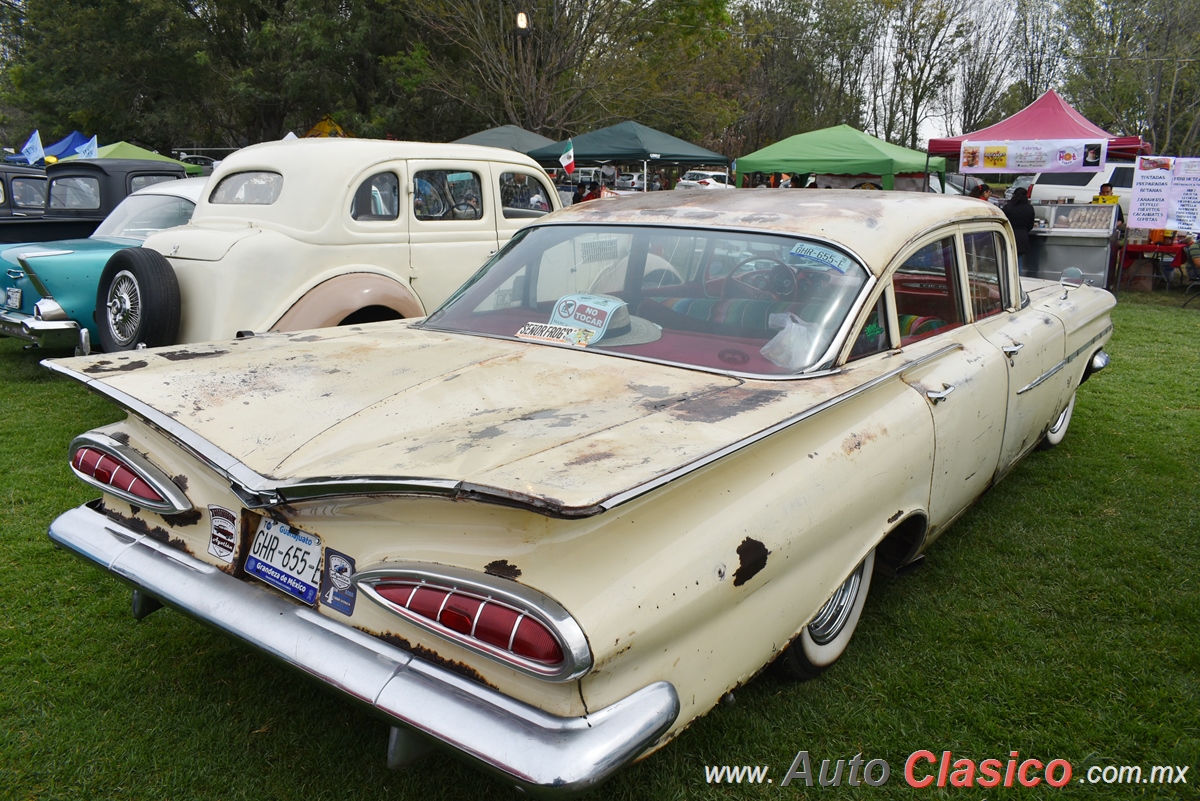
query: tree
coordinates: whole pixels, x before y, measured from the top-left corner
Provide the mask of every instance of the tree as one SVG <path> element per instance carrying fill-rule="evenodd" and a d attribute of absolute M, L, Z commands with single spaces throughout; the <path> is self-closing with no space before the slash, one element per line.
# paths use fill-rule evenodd
<path fill-rule="evenodd" d="M 970 19 L 969 32 L 963 45 L 962 57 L 958 60 L 942 98 L 943 114 L 947 122 L 947 133 L 952 136 L 980 129 L 996 122 L 1004 115 L 1001 107 L 1007 88 L 1012 81 L 1012 67 L 1016 59 L 1010 44 L 1015 15 L 1004 0 L 988 0 L 971 6 L 968 11 Z"/>
<path fill-rule="evenodd" d="M 622 108 L 649 106 L 655 97 L 646 87 L 663 84 L 649 79 L 664 63 L 658 56 L 664 49 L 695 58 L 688 46 L 711 36 L 725 18 L 722 0 L 531 0 L 522 6 L 502 0 L 413 0 L 414 17 L 441 37 L 447 49 L 430 55 L 428 77 L 434 87 L 476 110 L 493 124 L 512 124 L 554 137 L 584 130 L 617 117 L 609 108 L 610 102 Z M 519 8 L 529 16 L 527 35 L 518 35 L 515 22 Z M 457 51 L 463 57 L 451 60 L 447 54 Z"/>

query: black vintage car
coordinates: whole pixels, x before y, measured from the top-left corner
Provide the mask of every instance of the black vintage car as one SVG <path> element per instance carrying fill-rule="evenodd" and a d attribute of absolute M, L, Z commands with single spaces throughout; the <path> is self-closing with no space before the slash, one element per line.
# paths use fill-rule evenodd
<path fill-rule="evenodd" d="M 38 209 L 13 208 L 32 212 L 27 214 L 0 212 L 0 244 L 7 244 L 83 238 L 90 236 L 111 211 L 130 193 L 160 181 L 175 180 L 186 177 L 183 165 L 163 161 L 121 159 L 71 160 L 48 165 L 42 178 L 41 171 L 5 165 L 3 181 L 6 193 L 15 195 L 16 191 L 40 179 L 43 203 Z"/>
<path fill-rule="evenodd" d="M 45 171 L 39 168 L 0 163 L 0 220 L 6 221 L 14 218 L 19 220 L 43 216 L 45 209 L 46 188 L 47 180 Z"/>

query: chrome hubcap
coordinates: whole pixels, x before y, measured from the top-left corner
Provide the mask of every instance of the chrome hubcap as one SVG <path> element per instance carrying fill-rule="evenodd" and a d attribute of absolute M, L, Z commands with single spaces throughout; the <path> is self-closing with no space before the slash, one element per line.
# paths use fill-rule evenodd
<path fill-rule="evenodd" d="M 859 591 L 866 562 L 859 564 L 857 569 L 838 589 L 827 603 L 822 607 L 808 627 L 809 633 L 813 641 L 819 645 L 827 644 L 836 638 L 843 628 L 853 607 Z"/>
<path fill-rule="evenodd" d="M 115 339 L 122 345 L 130 344 L 139 330 L 142 311 L 139 287 L 133 275 L 127 271 L 122 271 L 114 277 L 109 289 L 107 305 L 108 313 L 108 327 Z"/>

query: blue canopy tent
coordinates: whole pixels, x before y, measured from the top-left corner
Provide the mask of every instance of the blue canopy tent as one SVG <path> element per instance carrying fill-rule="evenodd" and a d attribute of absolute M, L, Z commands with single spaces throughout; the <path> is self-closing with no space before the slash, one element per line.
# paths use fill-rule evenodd
<path fill-rule="evenodd" d="M 77 131 L 73 131 L 68 136 L 53 144 L 44 147 L 45 156 L 60 159 L 75 155 L 76 149 L 89 141 L 91 137 L 84 135 Z M 21 164 L 27 164 L 25 157 L 18 152 L 5 157 L 6 163 Z"/>

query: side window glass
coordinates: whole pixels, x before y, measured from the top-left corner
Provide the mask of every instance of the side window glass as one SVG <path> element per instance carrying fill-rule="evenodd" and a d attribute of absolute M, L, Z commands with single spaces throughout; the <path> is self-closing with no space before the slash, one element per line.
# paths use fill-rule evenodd
<path fill-rule="evenodd" d="M 890 340 L 887 323 L 886 302 L 886 295 L 882 295 L 872 309 L 868 311 L 866 321 L 857 338 L 849 356 L 851 361 L 888 350 L 890 346 Z"/>
<path fill-rule="evenodd" d="M 4 203 L 7 202 L 7 194 L 5 190 L 5 186 L 3 181 L 0 181 L 0 203 Z M 14 185 L 15 187 L 15 180 Z"/>
<path fill-rule="evenodd" d="M 46 183 L 45 179 L 14 178 L 11 185 L 13 201 L 16 206 L 23 208 L 43 208 L 45 204 L 45 197 Z"/>
<path fill-rule="evenodd" d="M 373 221 L 381 221 L 396 220 L 399 215 L 399 180 L 393 172 L 380 172 L 362 182 L 356 191 L 351 206 L 351 217 L 356 220 Z"/>
<path fill-rule="evenodd" d="M 49 208 L 53 210 L 62 209 L 100 209 L 100 190 L 98 178 L 75 176 L 68 176 L 54 179 L 50 183 L 50 199 Z"/>
<path fill-rule="evenodd" d="M 550 191 L 535 177 L 526 173 L 504 172 L 499 177 L 499 192 L 502 203 L 503 215 L 506 219 L 521 219 L 539 217 L 550 211 Z"/>
<path fill-rule="evenodd" d="M 976 321 L 1004 311 L 1003 252 L 998 232 L 972 232 L 964 235 L 965 256 L 968 276 L 968 283 L 973 314 Z"/>
<path fill-rule="evenodd" d="M 949 236 L 925 246 L 910 256 L 894 275 L 893 281 L 902 346 L 927 338 L 941 331 L 962 326 L 963 318 L 960 306 L 954 238 Z"/>
<path fill-rule="evenodd" d="M 477 173 L 468 171 L 442 170 L 418 171 L 414 177 L 414 189 L 413 212 L 416 219 L 421 221 L 444 220 L 480 220 L 483 215 L 481 203 L 481 183 Z"/>
<path fill-rule="evenodd" d="M 213 204 L 248 205 L 271 205 L 280 197 L 284 177 L 278 173 L 263 171 L 248 171 L 229 175 L 222 179 L 210 195 L 209 202 Z"/>
<path fill-rule="evenodd" d="M 130 193 L 135 192 L 148 186 L 162 182 L 175 180 L 179 179 L 176 175 L 160 174 L 158 175 L 139 175 L 133 176 L 130 180 Z"/>

